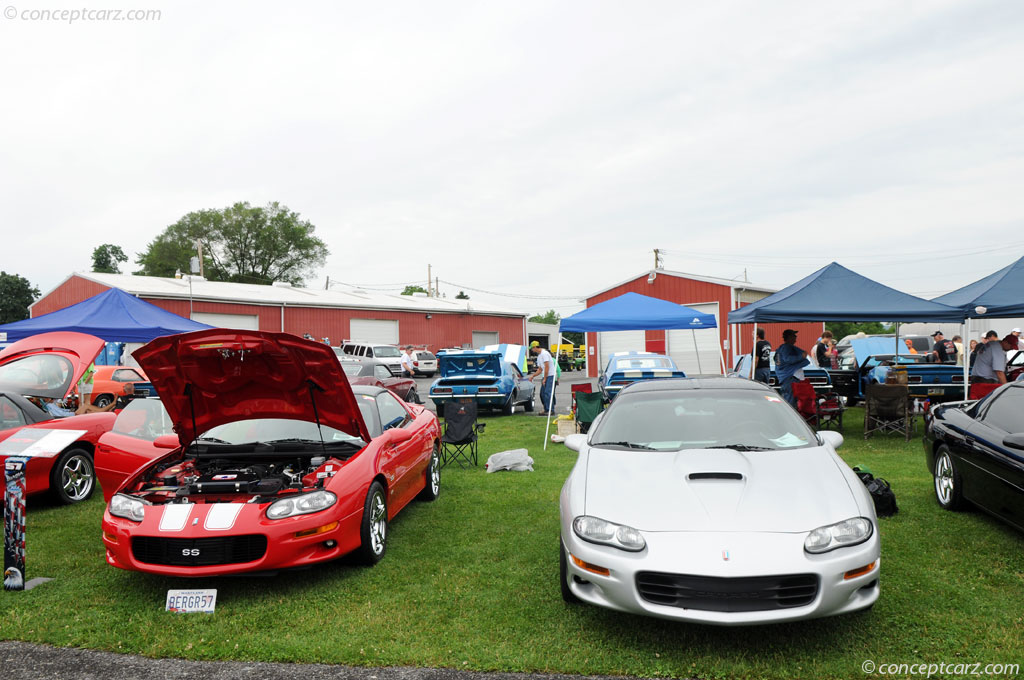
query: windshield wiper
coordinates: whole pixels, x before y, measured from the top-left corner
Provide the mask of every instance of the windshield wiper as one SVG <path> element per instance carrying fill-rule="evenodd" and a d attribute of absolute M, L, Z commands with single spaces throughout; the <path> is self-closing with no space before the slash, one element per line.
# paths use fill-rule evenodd
<path fill-rule="evenodd" d="M 743 444 L 724 444 L 720 445 L 703 447 L 707 449 L 728 449 L 740 451 L 769 451 L 774 449 L 767 447 L 756 446 Z"/>
<path fill-rule="evenodd" d="M 219 444 L 230 444 L 230 442 L 214 437 L 202 436 L 204 437 L 199 437 L 194 440 L 197 442 L 201 441 L 214 443 Z"/>
<path fill-rule="evenodd" d="M 620 442 L 603 442 L 595 443 L 594 446 L 620 446 L 633 449 L 657 451 L 658 449 L 645 445 L 631 442 L 622 441 Z"/>

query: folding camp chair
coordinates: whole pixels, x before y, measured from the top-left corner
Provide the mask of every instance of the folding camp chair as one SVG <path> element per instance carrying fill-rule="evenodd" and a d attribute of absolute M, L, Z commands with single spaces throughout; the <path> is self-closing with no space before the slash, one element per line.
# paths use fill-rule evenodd
<path fill-rule="evenodd" d="M 594 421 L 604 408 L 603 395 L 599 393 L 595 393 L 580 390 L 574 393 L 574 411 L 577 424 L 581 433 L 587 433 Z"/>
<path fill-rule="evenodd" d="M 865 398 L 864 439 L 876 432 L 902 432 L 908 442 L 913 431 L 915 414 L 907 385 L 881 384 L 868 385 Z"/>
<path fill-rule="evenodd" d="M 808 380 L 793 382 L 791 388 L 794 396 L 797 400 L 797 410 L 807 423 L 816 429 L 824 429 L 835 428 L 841 431 L 844 407 L 837 393 L 833 392 L 817 392 Z"/>
<path fill-rule="evenodd" d="M 451 401 L 445 403 L 444 412 L 444 431 L 441 438 L 441 467 L 455 461 L 461 467 L 478 464 L 478 434 L 484 430 L 485 424 L 477 424 L 477 405 L 475 401 L 468 401 L 463 402 Z"/>

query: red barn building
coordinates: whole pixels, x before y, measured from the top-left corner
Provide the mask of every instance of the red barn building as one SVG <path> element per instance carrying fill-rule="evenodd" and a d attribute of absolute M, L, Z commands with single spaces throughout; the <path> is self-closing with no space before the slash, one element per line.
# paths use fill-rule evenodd
<path fill-rule="evenodd" d="M 301 336 L 307 332 L 318 340 L 327 337 L 335 347 L 345 340 L 422 346 L 432 349 L 502 343 L 526 344 L 526 314 L 478 305 L 472 301 L 420 296 L 387 295 L 357 290 L 323 290 L 295 287 L 287 284 L 261 285 L 206 281 L 200 277 L 166 278 L 89 272 L 73 274 L 31 306 L 30 315 L 35 317 L 64 308 L 115 287 L 180 316 L 219 327 L 286 332 Z"/>
<path fill-rule="evenodd" d="M 610 354 L 620 351 L 649 351 L 670 355 L 686 374 L 718 374 L 733 367 L 738 356 L 750 352 L 753 346 L 753 324 L 727 325 L 728 312 L 771 295 L 776 290 L 752 285 L 747 282 L 715 278 L 657 269 L 649 271 L 594 294 L 586 298 L 586 306 L 590 307 L 628 292 L 633 292 L 687 306 L 716 316 L 719 328 L 694 331 L 686 330 L 651 330 L 587 333 L 588 375 L 595 378 L 606 364 Z M 776 348 L 782 341 L 782 330 L 792 328 L 799 332 L 797 345 L 809 352 L 825 327 L 821 322 L 803 323 L 765 324 L 766 338 Z"/>

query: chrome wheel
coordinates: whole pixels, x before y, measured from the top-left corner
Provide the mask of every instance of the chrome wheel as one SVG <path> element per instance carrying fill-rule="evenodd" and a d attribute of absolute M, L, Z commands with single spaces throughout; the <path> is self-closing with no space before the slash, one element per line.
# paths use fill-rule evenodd
<path fill-rule="evenodd" d="M 387 519 L 387 512 L 385 503 L 382 492 L 378 489 L 374 494 L 371 500 L 370 525 L 370 547 L 375 555 L 382 555 L 386 545 Z"/>
<path fill-rule="evenodd" d="M 945 507 L 949 507 L 953 502 L 957 489 L 956 489 L 953 465 L 948 453 L 944 451 L 937 456 L 935 464 L 934 480 L 936 496 L 940 504 Z"/>
<path fill-rule="evenodd" d="M 92 458 L 88 451 L 80 448 L 72 448 L 65 451 L 57 460 L 50 472 L 50 490 L 58 502 L 65 504 L 74 504 L 88 499 L 92 494 L 96 485 L 95 469 Z"/>

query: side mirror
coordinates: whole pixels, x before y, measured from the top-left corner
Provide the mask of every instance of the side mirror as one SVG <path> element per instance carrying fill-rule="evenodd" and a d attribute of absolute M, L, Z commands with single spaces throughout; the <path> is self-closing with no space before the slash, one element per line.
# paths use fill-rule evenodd
<path fill-rule="evenodd" d="M 1024 450 L 1024 434 L 1016 433 L 1018 434 L 1010 434 L 1003 438 L 1003 443 L 1006 447 L 1018 450 Z"/>
<path fill-rule="evenodd" d="M 564 445 L 568 448 L 574 451 L 579 452 L 582 447 L 585 443 L 587 439 L 587 435 L 583 434 L 571 434 L 565 437 Z"/>
<path fill-rule="evenodd" d="M 180 446 L 180 443 L 177 435 L 173 434 L 160 435 L 153 441 L 153 445 L 157 448 L 164 449 L 174 449 Z"/>
<path fill-rule="evenodd" d="M 828 430 L 816 432 L 818 440 L 823 444 L 827 444 L 831 445 L 833 449 L 837 449 L 841 447 L 844 441 L 844 437 L 841 433 Z"/>

